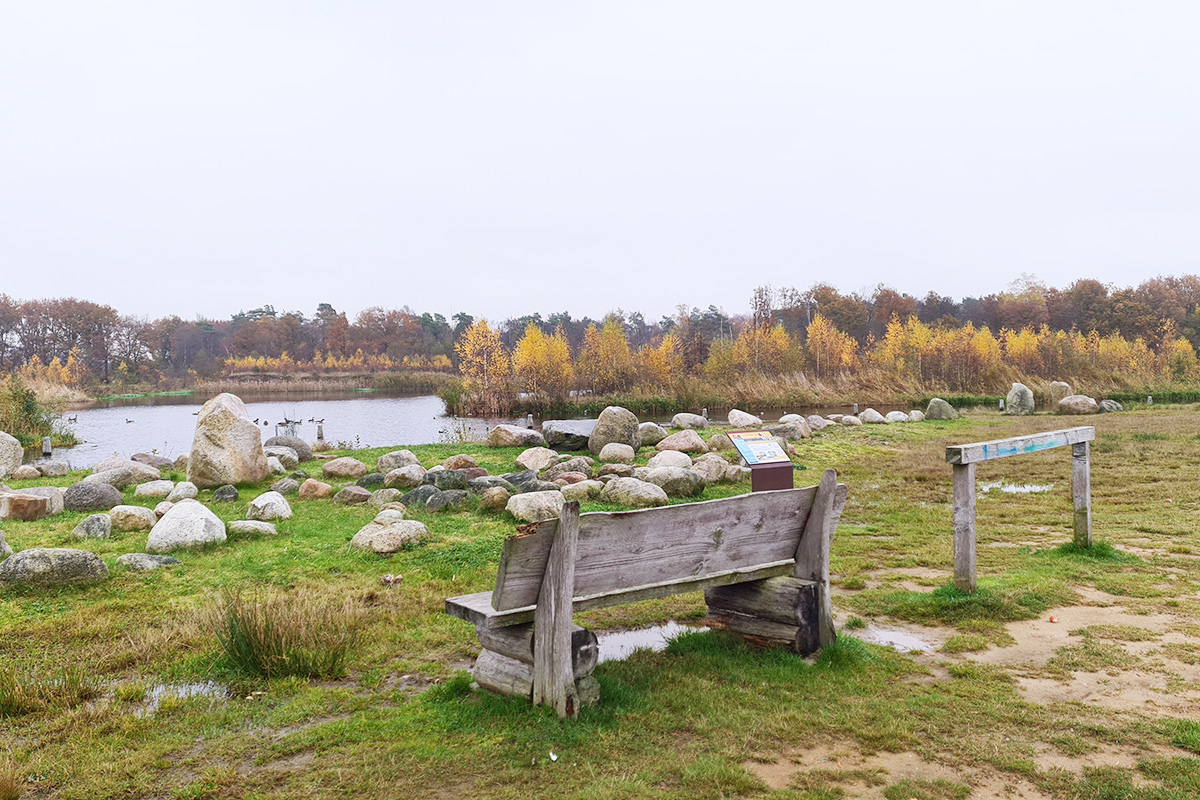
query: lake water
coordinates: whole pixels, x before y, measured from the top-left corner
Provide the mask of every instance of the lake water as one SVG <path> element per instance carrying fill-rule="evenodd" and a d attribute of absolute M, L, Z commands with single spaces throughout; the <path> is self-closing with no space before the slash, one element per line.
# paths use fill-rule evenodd
<path fill-rule="evenodd" d="M 462 429 L 472 439 L 483 439 L 497 423 L 522 424 L 526 421 L 507 418 L 463 418 L 447 416 L 443 401 L 434 395 L 392 395 L 374 392 L 354 394 L 304 395 L 282 397 L 243 395 L 251 419 L 258 419 L 264 439 L 284 431 L 276 424 L 288 419 L 301 421 L 296 434 L 308 441 L 316 441 L 318 420 L 322 422 L 325 440 L 336 448 L 340 443 L 355 448 L 395 446 L 457 441 L 456 432 Z M 74 432 L 80 444 L 73 448 L 60 448 L 55 454 L 68 459 L 77 468 L 87 467 L 111 455 L 129 456 L 139 452 L 154 453 L 171 459 L 190 451 L 195 429 L 196 414 L 208 395 L 189 395 L 129 398 L 100 401 L 63 415 L 64 424 Z M 794 410 L 798 413 L 847 413 L 848 407 Z M 777 420 L 783 411 L 766 411 L 759 414 L 766 421 Z M 671 414 L 660 417 L 643 417 L 643 421 L 669 422 Z M 724 414 L 710 409 L 710 419 L 724 419 Z M 883 414 L 895 407 L 875 406 Z"/>

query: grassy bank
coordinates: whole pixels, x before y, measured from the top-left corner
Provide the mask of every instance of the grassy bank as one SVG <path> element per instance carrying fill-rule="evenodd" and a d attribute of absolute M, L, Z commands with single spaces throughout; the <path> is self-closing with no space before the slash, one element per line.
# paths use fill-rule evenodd
<path fill-rule="evenodd" d="M 1085 554 L 1071 550 L 1070 456 L 1062 449 L 979 467 L 979 594 L 967 597 L 951 590 L 950 469 L 944 462 L 945 445 L 1067 427 L 1062 417 L 1007 418 L 979 411 L 954 422 L 831 429 L 797 445 L 797 485 L 833 466 L 851 491 L 831 555 L 841 642 L 812 660 L 750 649 L 715 632 L 687 633 L 662 652 L 644 651 L 597 667 L 603 702 L 572 723 L 524 703 L 472 692 L 466 671 L 479 648 L 472 627 L 441 612 L 445 597 L 491 588 L 501 542 L 515 527 L 503 514 L 408 512 L 428 525 L 431 538 L 386 560 L 347 549 L 346 542 L 374 514 L 371 509 L 290 498 L 295 514 L 274 537 L 232 539 L 223 546 L 179 554 L 182 564 L 169 570 L 134 574 L 115 564 L 118 555 L 145 549 L 145 532 L 80 542 L 70 534 L 81 513 L 3 526 L 13 547 L 82 547 L 98 553 L 113 571 L 110 581 L 87 589 L 0 592 L 0 774 L 28 798 L 455 797 L 536 798 L 823 798 L 862 797 L 1187 798 L 1200 791 L 1200 729 L 1193 712 L 1200 693 L 1200 540 L 1194 520 L 1200 506 L 1200 417 L 1192 407 L 1090 417 L 1097 428 L 1092 477 L 1095 532 L 1107 545 Z M 344 608 L 356 640 L 338 677 L 260 677 L 237 666 L 221 647 L 210 620 L 234 588 L 250 596 Z M 704 617 L 703 597 L 695 594 L 581 614 L 577 622 L 600 631 Z M 494 473 L 511 470 L 517 452 L 469 444 L 410 447 L 427 467 L 465 451 Z M 931 649 L 904 653 L 859 639 L 901 630 Z M 223 520 L 237 519 L 264 485 L 244 488 L 239 503 L 208 503 Z M 1053 486 L 1049 491 L 1007 495 L 993 482 Z M 744 485 L 706 489 L 703 499 L 748 491 Z M 88 664 L 87 676 L 61 672 L 63 665 Z M 384 448 L 353 453 L 372 465 Z M 153 507 L 127 490 L 126 502 Z"/>

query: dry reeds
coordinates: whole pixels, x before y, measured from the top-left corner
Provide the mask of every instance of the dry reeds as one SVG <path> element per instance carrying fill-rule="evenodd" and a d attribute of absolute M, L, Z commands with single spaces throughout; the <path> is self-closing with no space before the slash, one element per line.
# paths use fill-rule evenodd
<path fill-rule="evenodd" d="M 8 667 L 0 669 L 0 717 L 22 716 L 52 708 L 71 708 L 99 695 L 99 682 L 81 666 L 64 666 L 45 674 Z"/>

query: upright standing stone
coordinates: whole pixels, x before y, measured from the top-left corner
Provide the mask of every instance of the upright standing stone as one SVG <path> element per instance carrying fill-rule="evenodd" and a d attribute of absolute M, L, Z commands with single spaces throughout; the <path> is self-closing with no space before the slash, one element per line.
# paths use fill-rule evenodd
<path fill-rule="evenodd" d="M 925 418 L 931 420 L 950 420 L 957 419 L 959 415 L 955 409 L 946 401 L 940 398 L 934 398 L 930 400 L 925 412 Z"/>
<path fill-rule="evenodd" d="M 638 418 L 630 410 L 617 406 L 608 406 L 602 411 L 588 440 L 588 448 L 593 456 L 598 456 L 605 445 L 613 442 L 629 445 L 636 452 L 641 446 Z"/>
<path fill-rule="evenodd" d="M 1006 398 L 1005 405 L 1005 413 L 1009 415 L 1020 416 L 1032 415 L 1035 409 L 1033 392 L 1022 383 L 1016 382 L 1012 386 Z"/>
<path fill-rule="evenodd" d="M 1056 407 L 1061 400 L 1072 395 L 1073 391 L 1068 383 L 1061 381 L 1054 381 L 1049 384 L 1050 403 L 1051 407 Z"/>
<path fill-rule="evenodd" d="M 0 430 L 0 479 L 7 477 L 20 466 L 23 460 L 24 452 L 20 442 L 14 437 Z"/>
<path fill-rule="evenodd" d="M 262 445 L 260 428 L 250 420 L 245 404 L 235 395 L 222 393 L 206 402 L 198 415 L 195 435 L 188 462 L 187 473 L 188 481 L 203 489 L 230 484 L 259 482 L 271 474 Z"/>

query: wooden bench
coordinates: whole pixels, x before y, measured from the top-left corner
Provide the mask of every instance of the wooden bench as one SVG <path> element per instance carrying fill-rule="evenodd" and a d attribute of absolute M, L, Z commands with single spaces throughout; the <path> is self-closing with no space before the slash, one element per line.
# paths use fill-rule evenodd
<path fill-rule="evenodd" d="M 719 626 L 762 646 L 783 646 L 804 656 L 836 640 L 829 594 L 829 547 L 848 493 L 833 470 L 826 470 L 818 486 L 747 494 L 738 497 L 620 513 L 579 513 L 579 503 L 567 503 L 559 519 L 527 526 L 504 542 L 495 590 L 447 599 L 446 613 L 474 623 L 483 649 L 474 669 L 475 681 L 488 690 L 553 706 L 560 716 L 577 716 L 580 706 L 599 701 L 599 685 L 591 675 L 599 657 L 596 635 L 572 623 L 572 613 L 705 589 L 709 626 Z"/>

